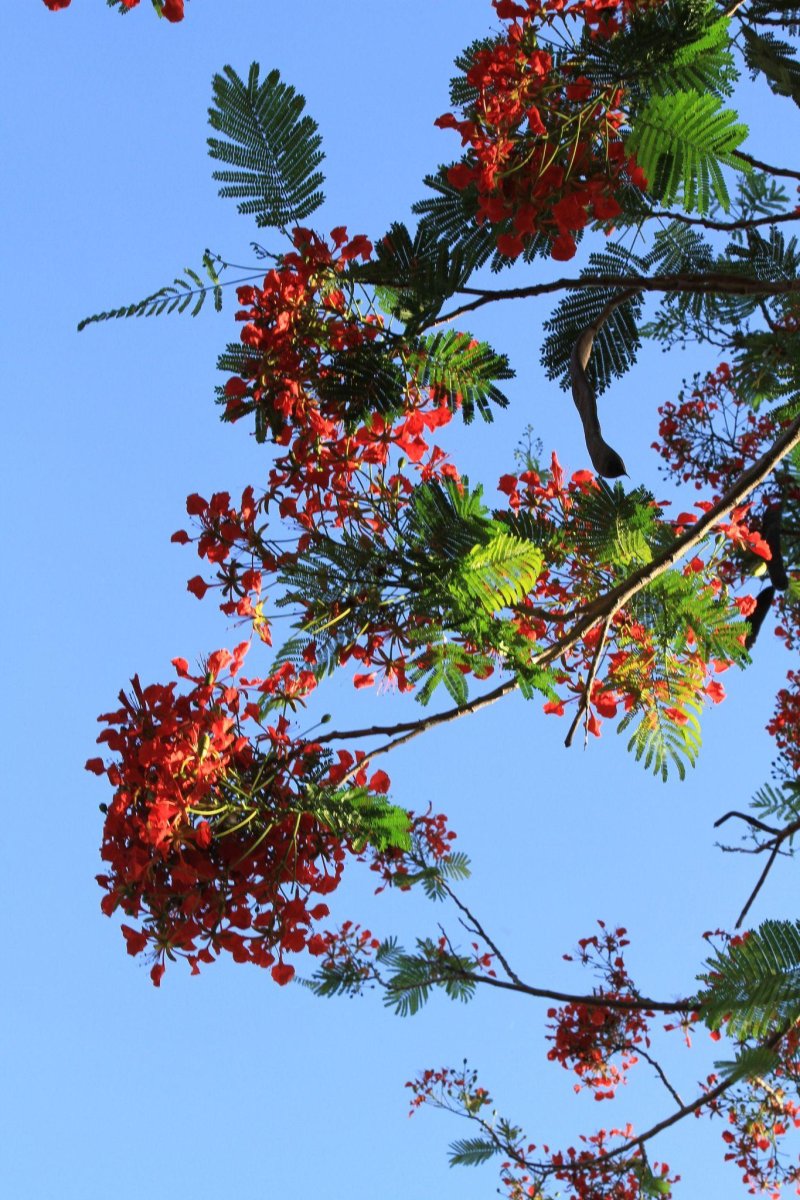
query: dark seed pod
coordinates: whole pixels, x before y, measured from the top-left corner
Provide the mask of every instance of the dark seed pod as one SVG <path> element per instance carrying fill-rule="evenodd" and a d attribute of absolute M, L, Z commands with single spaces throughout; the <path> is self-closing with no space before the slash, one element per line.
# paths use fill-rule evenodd
<path fill-rule="evenodd" d="M 749 629 L 744 646 L 749 650 L 755 643 L 762 625 L 772 604 L 775 592 L 775 586 L 769 585 L 760 592 L 756 599 L 756 606 L 754 611 L 747 619 Z"/>

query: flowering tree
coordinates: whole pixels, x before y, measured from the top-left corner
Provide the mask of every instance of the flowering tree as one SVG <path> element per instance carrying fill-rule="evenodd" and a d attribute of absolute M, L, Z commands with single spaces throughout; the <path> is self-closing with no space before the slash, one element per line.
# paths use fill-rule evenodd
<path fill-rule="evenodd" d="M 699 754 L 703 705 L 724 700 L 723 671 L 748 665 L 770 612 L 789 653 L 800 639 L 800 248 L 783 227 L 800 216 L 786 189 L 800 171 L 764 163 L 744 149 L 748 131 L 727 103 L 742 65 L 775 93 L 800 104 L 800 68 L 794 58 L 800 8 L 751 0 L 726 12 L 709 0 L 492 0 L 497 27 L 458 58 L 451 109 L 436 124 L 459 135 L 461 157 L 428 177 L 415 228 L 397 222 L 374 241 L 339 226 L 325 234 L 307 223 L 322 201 L 321 139 L 300 95 L 274 72 L 224 70 L 214 79 L 209 147 L 221 193 L 271 234 L 249 279 L 235 279 L 239 336 L 220 355 L 222 420 L 247 423 L 271 452 L 266 488 L 190 496 L 175 543 L 194 546 L 202 565 L 187 587 L 200 600 L 210 592 L 242 635 L 235 648 L 214 650 L 195 671 L 178 658 L 172 683 L 132 684 L 102 721 L 102 754 L 86 764 L 111 785 L 103 836 L 102 911 L 121 914 L 128 953 L 148 956 L 154 984 L 180 958 L 196 973 L 225 953 L 264 968 L 284 986 L 304 961 L 319 996 L 379 989 L 400 1014 L 416 1012 L 435 987 L 463 1000 L 485 986 L 547 1002 L 547 1054 L 599 1101 L 611 1099 L 637 1062 L 653 1071 L 668 1095 L 665 1118 L 643 1130 L 627 1123 L 589 1132 L 565 1150 L 538 1145 L 494 1108 L 489 1092 L 467 1067 L 428 1070 L 410 1084 L 412 1111 L 433 1104 L 471 1121 L 475 1135 L 453 1143 L 452 1162 L 473 1164 L 499 1156 L 501 1186 L 510 1197 L 629 1198 L 670 1194 L 676 1177 L 650 1154 L 658 1134 L 690 1116 L 722 1117 L 723 1150 L 752 1192 L 800 1184 L 800 1162 L 782 1141 L 800 1122 L 800 921 L 772 921 L 744 931 L 747 914 L 773 863 L 800 829 L 800 672 L 790 669 L 768 729 L 777 745 L 772 777 L 745 811 L 719 817 L 743 823 L 765 865 L 733 931 L 713 934 L 695 985 L 681 999 L 659 1000 L 643 993 L 625 968 L 626 929 L 603 925 L 580 941 L 578 959 L 596 981 L 571 995 L 526 982 L 457 890 L 469 867 L 442 813 L 413 813 L 389 799 L 391 779 L 376 760 L 443 723 L 467 717 L 514 690 L 568 721 L 567 744 L 614 721 L 645 770 L 682 775 Z M 527 448 L 497 484 L 505 502 L 493 508 L 435 440 L 454 418 L 490 420 L 512 371 L 507 359 L 463 324 L 480 308 L 542 293 L 561 296 L 547 326 L 542 366 L 573 395 L 592 467 L 567 475 L 556 457 Z M 665 472 L 686 491 L 685 511 L 672 518 L 644 487 L 624 487 L 625 462 L 603 438 L 596 399 L 634 365 L 642 336 L 671 347 L 693 341 L 709 351 L 707 372 L 661 409 L 657 450 Z M 470 934 L 466 947 L 446 930 L 407 949 L 352 922 L 332 928 L 326 902 L 352 859 L 370 867 L 381 885 L 445 900 Z M 292 719 L 332 672 L 351 673 L 353 686 L 410 693 L 427 711 L 402 722 L 309 735 Z M 82 321 L 199 310 L 209 295 L 221 309 L 230 267 L 207 251 L 200 265 L 146 298 Z M 650 1048 L 654 1022 L 685 1037 L 703 1026 L 729 1054 L 685 1101 Z M 575 274 L 542 280 L 548 260 L 571 261 L 584 237 L 598 243 Z M 535 281 L 502 290 L 486 280 L 520 259 Z M 294 635 L 270 655 L 274 609 L 291 614 Z M 183 0 L 152 0 L 155 11 L 173 24 L 184 18 Z M 267 666 L 244 667 L 254 645 Z M 139 0 L 108 0 L 124 12 Z"/>

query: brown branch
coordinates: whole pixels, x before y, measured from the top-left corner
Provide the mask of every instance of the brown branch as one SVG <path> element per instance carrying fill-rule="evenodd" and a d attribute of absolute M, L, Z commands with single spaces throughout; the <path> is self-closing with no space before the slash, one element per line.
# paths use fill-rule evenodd
<path fill-rule="evenodd" d="M 683 213 L 665 210 L 648 212 L 644 219 L 661 218 L 668 219 L 685 225 L 698 226 L 712 230 L 725 231 L 745 230 L 761 226 L 770 225 L 800 219 L 800 207 L 790 212 L 767 217 L 749 219 L 745 218 L 729 221 L 716 221 L 712 219 L 697 217 L 692 217 Z"/>
<path fill-rule="evenodd" d="M 530 298 L 555 292 L 591 289 L 621 288 L 654 293 L 717 293 L 765 296 L 800 292 L 800 279 L 764 282 L 752 277 L 721 272 L 694 273 L 653 276 L 587 274 L 581 277 L 566 277 L 545 283 L 505 289 L 483 289 L 464 287 L 458 289 L 459 294 L 477 298 L 438 318 L 432 326 L 444 324 L 466 313 L 498 300 Z"/>
<path fill-rule="evenodd" d="M 491 976 L 466 973 L 465 978 L 503 990 L 513 991 L 538 998 L 552 1000 L 562 1003 L 582 1004 L 593 1007 L 602 1007 L 622 1011 L 655 1011 L 667 1014 L 676 1013 L 691 1013 L 697 1011 L 698 1004 L 696 999 L 690 998 L 673 1001 L 659 1001 L 646 997 L 616 998 L 601 994 L 579 995 L 543 988 L 539 988 L 519 982 L 506 981 Z"/>
<path fill-rule="evenodd" d="M 779 835 L 781 831 L 770 826 L 749 814 L 743 813 L 737 810 L 731 810 L 715 821 L 713 827 L 718 828 L 729 819 L 734 818 L 741 819 L 755 828 L 772 835 Z"/>
<path fill-rule="evenodd" d="M 761 161 L 742 151 L 734 151 L 733 156 L 741 160 L 758 169 L 770 174 L 783 177 L 794 178 L 800 180 L 800 171 L 772 166 Z"/>
<path fill-rule="evenodd" d="M 354 730 L 336 731 L 314 739 L 318 744 L 345 739 L 368 738 L 378 736 L 390 736 L 411 731 L 424 732 L 429 728 L 454 720 L 483 708 L 499 699 L 517 686 L 515 682 L 510 680 L 500 685 L 492 691 L 465 704 L 415 721 L 399 722 L 393 725 L 373 726 Z"/>

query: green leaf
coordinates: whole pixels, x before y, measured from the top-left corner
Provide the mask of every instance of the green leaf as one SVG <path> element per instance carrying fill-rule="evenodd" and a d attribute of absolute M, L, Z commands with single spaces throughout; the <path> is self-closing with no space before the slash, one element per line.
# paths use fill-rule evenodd
<path fill-rule="evenodd" d="M 407 360 L 406 366 L 409 373 L 421 387 L 431 387 L 454 410 L 460 406 L 466 424 L 473 419 L 476 409 L 487 422 L 493 420 L 490 404 L 507 407 L 508 399 L 497 385 L 497 381 L 513 378 L 514 374 L 505 355 L 496 354 L 486 342 L 477 342 L 468 334 L 449 329 L 417 340 Z"/>
<path fill-rule="evenodd" d="M 476 1166 L 488 1161 L 500 1151 L 493 1142 L 482 1138 L 470 1138 L 468 1139 L 461 1139 L 451 1144 L 450 1149 L 449 1160 L 450 1166 L 463 1165 Z"/>
<path fill-rule="evenodd" d="M 726 165 L 740 171 L 746 170 L 746 166 L 734 153 L 747 136 L 747 127 L 739 123 L 735 111 L 723 109 L 720 99 L 708 93 L 687 91 L 653 96 L 633 120 L 628 146 L 649 181 L 648 192 L 667 206 L 679 199 L 687 211 L 708 212 L 713 196 L 727 212 L 730 201 L 721 166 Z"/>
<path fill-rule="evenodd" d="M 437 316 L 445 300 L 463 286 L 478 263 L 467 245 L 451 246 L 447 241 L 437 238 L 428 225 L 420 222 L 413 239 L 405 224 L 395 223 L 376 244 L 374 261 L 355 268 L 354 274 L 361 282 L 375 282 L 377 296 L 382 307 L 405 324 L 407 333 L 417 329 Z"/>
<path fill-rule="evenodd" d="M 544 558 L 540 550 L 529 542 L 506 532 L 497 532 L 488 543 L 475 545 L 460 563 L 457 577 L 452 586 L 458 595 L 463 592 L 490 613 L 520 602 L 533 587 L 543 568 Z"/>
<path fill-rule="evenodd" d="M 215 311 L 220 311 L 222 307 L 222 289 L 220 283 L 221 268 L 217 271 L 214 257 L 206 250 L 202 260 L 202 267 L 209 282 L 205 282 L 198 272 L 190 268 L 184 268 L 184 276 L 176 277 L 172 284 L 166 285 L 142 300 L 83 318 L 76 327 L 79 332 L 91 324 L 121 318 L 158 316 L 175 312 L 183 313 L 191 307 L 190 316 L 195 317 L 200 312 L 209 293 L 213 294 Z"/>
<path fill-rule="evenodd" d="M 263 82 L 259 82 L 259 63 L 252 63 L 246 84 L 229 65 L 213 79 L 214 106 L 209 111 L 209 124 L 223 136 L 208 138 L 210 157 L 229 165 L 233 169 L 214 171 L 213 178 L 223 184 L 218 194 L 239 200 L 238 212 L 255 216 L 258 225 L 284 228 L 307 217 L 319 207 L 324 198 L 320 190 L 324 178 L 317 168 L 324 157 L 316 123 L 308 116 L 302 116 L 306 101 L 290 86 L 281 81 L 278 70 L 273 70 Z"/>
<path fill-rule="evenodd" d="M 786 1027 L 800 1018 L 800 921 L 767 920 L 735 944 L 731 944 L 707 961 L 705 973 L 698 978 L 708 987 L 699 997 L 699 1005 L 704 1019 L 711 1029 L 718 1029 L 725 1023 L 730 1036 L 742 1040 L 751 1038 L 762 1039 L 777 1029 Z"/>
<path fill-rule="evenodd" d="M 721 1060 L 714 1063 L 715 1070 L 725 1076 L 726 1080 L 731 1082 L 758 1077 L 768 1077 L 780 1061 L 780 1056 L 776 1051 L 761 1045 L 745 1047 L 733 1061 Z"/>
<path fill-rule="evenodd" d="M 800 107 L 800 65 L 795 56 L 794 47 L 776 38 L 770 33 L 757 34 L 752 28 L 743 24 L 742 31 L 745 41 L 745 59 L 754 74 L 760 73 L 765 76 L 771 89 L 775 94 L 791 98 Z"/>
<path fill-rule="evenodd" d="M 584 330 L 595 323 L 609 303 L 617 297 L 624 286 L 624 275 L 634 273 L 647 273 L 647 264 L 624 247 L 611 243 L 601 252 L 592 253 L 582 274 L 598 274 L 619 276 L 619 286 L 595 287 L 572 291 L 560 301 L 552 315 L 543 325 L 546 335 L 540 356 L 549 379 L 558 379 L 561 387 L 568 391 L 572 383 L 569 368 L 571 354 L 576 340 Z M 640 343 L 637 321 L 642 305 L 641 293 L 632 296 L 612 311 L 595 336 L 592 354 L 587 369 L 587 375 L 597 395 L 603 394 L 614 378 L 622 377 L 635 362 Z"/>

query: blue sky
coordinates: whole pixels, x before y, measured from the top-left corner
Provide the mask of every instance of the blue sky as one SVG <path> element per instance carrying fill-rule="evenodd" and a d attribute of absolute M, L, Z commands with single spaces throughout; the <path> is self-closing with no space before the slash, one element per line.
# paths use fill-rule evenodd
<path fill-rule="evenodd" d="M 398 7 L 261 0 L 192 0 L 182 25 L 159 23 L 146 5 L 121 20 L 99 0 L 77 0 L 62 14 L 20 0 L 4 5 L 5 230 L 2 330 L 6 338 L 5 566 L 5 842 L 2 890 L 7 995 L 0 1188 L 18 1200 L 173 1197 L 201 1200 L 321 1194 L 330 1199 L 472 1200 L 494 1194 L 494 1168 L 450 1171 L 444 1148 L 468 1129 L 433 1112 L 408 1121 L 405 1082 L 422 1068 L 471 1060 L 503 1110 L 539 1141 L 568 1142 L 598 1121 L 596 1106 L 572 1098 L 570 1077 L 545 1061 L 544 1006 L 486 994 L 465 1008 L 438 997 L 412 1021 L 393 1018 L 378 1000 L 322 1002 L 298 987 L 276 988 L 264 972 L 222 961 L 195 978 L 173 967 L 157 992 L 98 905 L 101 783 L 82 770 L 94 747 L 96 713 L 107 710 L 135 670 L 147 681 L 169 679 L 174 655 L 193 659 L 235 637 L 210 601 L 199 603 L 184 587 L 197 568 L 192 552 L 169 544 L 189 493 L 238 488 L 265 477 L 268 454 L 243 429 L 220 426 L 213 402 L 216 355 L 236 334 L 230 297 L 222 315 L 115 323 L 74 332 L 81 316 L 145 296 L 212 249 L 238 263 L 260 232 L 217 196 L 204 146 L 212 75 L 228 62 L 243 73 L 254 57 L 303 92 L 324 137 L 327 202 L 316 222 L 377 236 L 422 195 L 422 175 L 456 154 L 457 139 L 431 124 L 446 109 L 451 60 L 491 23 L 484 0 L 407 0 Z M 731 925 L 756 875 L 753 860 L 715 850 L 712 822 L 727 806 L 741 806 L 767 777 L 772 745 L 762 730 L 788 662 L 764 634 L 752 670 L 724 676 L 730 699 L 705 720 L 703 757 L 685 784 L 656 782 L 630 759 L 610 729 L 586 751 L 563 749 L 564 725 L 515 697 L 414 743 L 387 764 L 397 802 L 446 811 L 475 867 L 465 895 L 529 981 L 579 989 L 590 982 L 560 959 L 599 917 L 629 926 L 631 972 L 650 995 L 690 991 L 706 928 Z M 476 318 L 471 328 L 513 358 L 512 406 L 494 424 L 452 433 L 453 457 L 490 490 L 528 423 L 571 470 L 587 465 L 574 408 L 537 364 L 545 306 L 528 303 Z M 656 407 L 708 360 L 650 351 L 603 402 L 605 434 L 624 456 L 633 480 L 668 495 L 655 470 Z M 382 933 L 434 933 L 442 914 L 414 896 L 372 896 L 374 877 L 355 871 L 336 898 L 336 910 Z M 665 1138 L 663 1154 L 686 1180 L 676 1195 L 736 1194 L 738 1183 L 706 1121 Z M 780 161 L 797 139 L 797 120 L 768 96 L 747 94 L 753 154 Z M 399 708 L 333 679 L 320 702 L 340 723 L 372 721 Z M 667 1111 L 667 1100 L 643 1079 L 601 1118 L 642 1123 Z M 791 865 L 781 863 L 753 917 L 794 915 Z M 677 1075 L 689 1093 L 710 1055 L 678 1058 Z"/>

